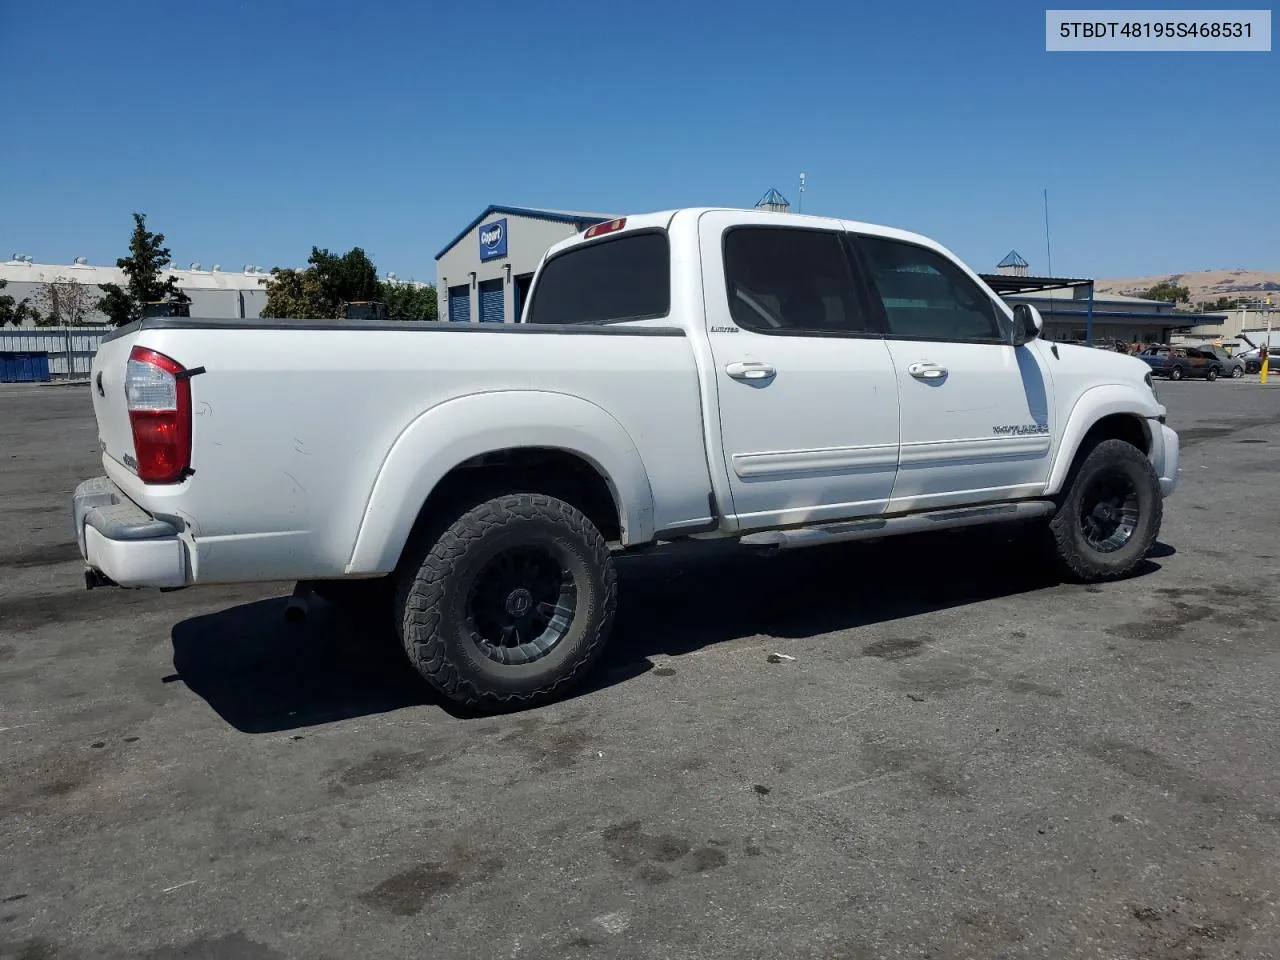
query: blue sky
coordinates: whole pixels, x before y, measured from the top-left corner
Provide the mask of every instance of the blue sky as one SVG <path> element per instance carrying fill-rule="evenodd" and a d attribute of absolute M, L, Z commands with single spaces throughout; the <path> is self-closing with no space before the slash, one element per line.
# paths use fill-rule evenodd
<path fill-rule="evenodd" d="M 434 280 L 434 253 L 489 203 L 626 212 L 705 204 L 749 206 L 773 185 L 796 204 L 798 172 L 809 174 L 804 211 L 892 224 L 931 234 L 982 271 L 1016 247 L 1037 271 L 1046 271 L 1041 189 L 1048 187 L 1055 273 L 1107 277 L 1224 267 L 1280 269 L 1280 123 L 1280 54 L 1045 53 L 1044 7 L 1026 3 L 774 3 L 428 2 L 97 3 L 6 3 L 0 71 L 7 120 L 0 150 L 0 256 L 23 251 L 39 261 L 110 263 L 124 252 L 132 210 L 145 211 L 180 263 L 290 265 L 303 263 L 312 244 L 340 250 L 363 245 L 383 272 Z"/>

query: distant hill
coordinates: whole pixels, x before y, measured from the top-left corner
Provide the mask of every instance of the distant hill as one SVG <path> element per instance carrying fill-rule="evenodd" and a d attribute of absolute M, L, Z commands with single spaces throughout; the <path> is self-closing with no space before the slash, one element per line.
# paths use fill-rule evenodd
<path fill-rule="evenodd" d="M 1206 301 L 1213 302 L 1224 296 L 1229 298 L 1246 297 L 1265 297 L 1270 293 L 1273 303 L 1280 305 L 1280 271 L 1266 271 L 1239 269 L 1224 269 L 1120 279 L 1097 280 L 1095 286 L 1096 292 L 1135 296 L 1160 283 L 1166 282 L 1188 287 L 1192 306 Z"/>

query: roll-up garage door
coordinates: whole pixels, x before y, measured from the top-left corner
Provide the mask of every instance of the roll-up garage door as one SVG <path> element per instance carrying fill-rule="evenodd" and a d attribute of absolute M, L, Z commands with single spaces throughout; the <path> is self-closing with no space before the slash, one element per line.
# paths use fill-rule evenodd
<path fill-rule="evenodd" d="M 504 321 L 504 292 L 502 279 L 482 281 L 479 285 L 480 311 L 480 321 L 488 323 L 500 323 Z"/>
<path fill-rule="evenodd" d="M 468 322 L 470 318 L 470 289 L 468 285 L 459 285 L 448 289 L 448 319 L 453 322 Z"/>

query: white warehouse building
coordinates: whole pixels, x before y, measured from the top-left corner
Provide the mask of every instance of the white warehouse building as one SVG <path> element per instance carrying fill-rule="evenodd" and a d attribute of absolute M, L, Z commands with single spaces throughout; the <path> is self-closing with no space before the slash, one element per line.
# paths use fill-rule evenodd
<path fill-rule="evenodd" d="M 225 271 L 217 264 L 206 270 L 201 263 L 192 263 L 188 268 L 178 268 L 171 263 L 164 273 L 177 277 L 177 286 L 191 299 L 190 316 L 224 319 L 250 319 L 259 317 L 266 300 L 266 285 L 271 276 L 259 266 L 246 265 L 239 271 Z M 18 302 L 28 298 L 32 306 L 40 310 L 40 296 L 46 284 L 73 281 L 86 286 L 100 287 L 104 283 L 126 286 L 124 271 L 117 267 L 90 265 L 82 257 L 69 264 L 36 263 L 23 255 L 15 254 L 13 258 L 0 264 L 0 279 L 8 282 L 2 293 Z M 98 310 L 83 318 L 86 325 L 107 324 L 107 318 Z M 100 296 L 102 290 L 90 290 L 93 296 Z"/>

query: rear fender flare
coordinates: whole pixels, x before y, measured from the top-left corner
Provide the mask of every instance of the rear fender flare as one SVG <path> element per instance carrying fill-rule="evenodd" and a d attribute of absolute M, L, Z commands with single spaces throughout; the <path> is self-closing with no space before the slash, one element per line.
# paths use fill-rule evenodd
<path fill-rule="evenodd" d="M 653 498 L 645 467 L 635 444 L 623 426 L 604 409 L 581 398 L 559 393 L 517 390 L 474 394 L 446 401 L 419 414 L 395 440 L 373 484 L 346 573 L 383 574 L 393 571 L 420 511 L 432 490 L 453 468 L 476 456 L 519 448 L 555 448 L 578 456 L 593 466 L 606 480 L 620 518 L 623 545 L 647 542 L 654 534 Z"/>
<path fill-rule="evenodd" d="M 1067 476 L 1083 441 L 1091 428 L 1105 417 L 1118 414 L 1131 416 L 1141 420 L 1148 437 L 1149 446 L 1156 442 L 1149 421 L 1163 414 L 1164 410 L 1153 396 L 1126 385 L 1111 384 L 1092 387 L 1080 395 L 1067 418 L 1045 490 L 1045 496 L 1054 496 L 1061 492 Z"/>

